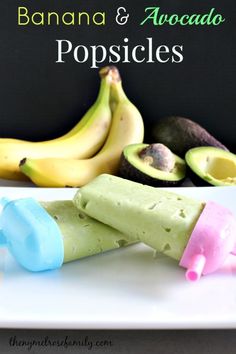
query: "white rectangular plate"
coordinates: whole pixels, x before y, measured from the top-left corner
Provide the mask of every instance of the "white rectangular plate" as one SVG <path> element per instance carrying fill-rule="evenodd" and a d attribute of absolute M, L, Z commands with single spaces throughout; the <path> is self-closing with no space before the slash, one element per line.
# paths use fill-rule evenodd
<path fill-rule="evenodd" d="M 37 273 L 31 273 L 20 267 L 5 248 L 0 249 L 0 328 L 51 328 L 74 329 L 171 329 L 194 328 L 236 328 L 236 257 L 230 256 L 223 267 L 215 273 L 204 277 L 197 283 L 188 283 L 184 276 L 184 269 L 178 267 L 176 262 L 164 256 L 153 257 L 153 250 L 141 244 L 109 252 L 64 265 L 60 270 Z M 172 191 L 204 200 L 214 200 L 229 208 L 236 214 L 236 187 L 213 187 L 193 188 L 168 188 Z M 70 199 L 75 194 L 75 189 L 49 189 L 17 187 L 0 187 L 0 197 L 5 196 L 12 198 L 31 197 L 41 200 Z"/>

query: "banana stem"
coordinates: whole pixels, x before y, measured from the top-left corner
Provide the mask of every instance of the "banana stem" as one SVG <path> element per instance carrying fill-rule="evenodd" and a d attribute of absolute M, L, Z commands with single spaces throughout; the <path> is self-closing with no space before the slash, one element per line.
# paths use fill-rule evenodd
<path fill-rule="evenodd" d="M 99 73 L 101 78 L 108 77 L 111 81 L 110 103 L 113 112 L 115 108 L 115 106 L 121 101 L 129 100 L 128 99 L 123 89 L 120 74 L 118 69 L 114 66 L 107 66 L 100 69 Z"/>

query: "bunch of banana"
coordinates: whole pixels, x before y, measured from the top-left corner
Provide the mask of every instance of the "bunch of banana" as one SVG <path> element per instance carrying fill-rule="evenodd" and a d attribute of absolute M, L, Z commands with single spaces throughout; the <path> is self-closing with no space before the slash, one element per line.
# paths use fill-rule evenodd
<path fill-rule="evenodd" d="M 110 98 L 111 74 L 111 69 L 107 67 L 100 70 L 101 83 L 99 93 L 96 101 L 87 112 L 75 127 L 66 134 L 53 140 L 37 142 L 32 142 L 16 139 L 0 139 L 0 178 L 13 179 L 19 180 L 26 179 L 26 176 L 20 172 L 19 163 L 24 157 L 37 158 L 47 158 L 51 157 L 58 158 L 88 158 L 94 155 L 103 145 L 107 137 L 110 128 L 112 115 L 109 102 Z"/>
<path fill-rule="evenodd" d="M 116 174 L 119 166 L 120 157 L 124 147 L 130 144 L 143 142 L 144 130 L 143 121 L 141 115 L 136 107 L 128 99 L 124 92 L 118 70 L 114 67 L 110 67 L 110 71 L 112 76 L 111 91 L 110 97 L 113 114 L 111 128 L 106 141 L 103 147 L 94 157 L 87 159 L 73 159 L 57 158 L 37 159 L 27 158 L 22 160 L 20 164 L 20 170 L 32 180 L 36 185 L 46 187 L 79 187 L 87 183 L 98 175 L 103 173 Z"/>

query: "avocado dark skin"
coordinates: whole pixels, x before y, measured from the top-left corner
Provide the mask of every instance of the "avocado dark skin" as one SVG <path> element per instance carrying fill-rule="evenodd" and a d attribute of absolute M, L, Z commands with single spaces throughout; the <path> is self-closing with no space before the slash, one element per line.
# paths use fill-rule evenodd
<path fill-rule="evenodd" d="M 211 146 L 220 148 L 224 150 L 228 151 L 227 147 L 226 147 L 209 133 L 209 132 L 197 123 L 187 118 L 176 116 L 170 116 L 161 119 L 153 125 L 151 134 L 152 136 L 152 140 L 165 145 L 174 153 L 179 156 L 184 157 L 185 153 L 190 149 L 194 147 L 203 146 Z"/>

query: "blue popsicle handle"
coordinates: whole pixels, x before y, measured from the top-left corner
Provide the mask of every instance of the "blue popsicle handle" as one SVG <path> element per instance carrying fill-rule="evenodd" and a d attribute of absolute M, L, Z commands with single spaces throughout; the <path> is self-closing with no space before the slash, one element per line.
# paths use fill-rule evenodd
<path fill-rule="evenodd" d="M 1 199 L 0 197 L 0 204 L 2 207 L 2 208 L 10 202 L 10 199 L 6 197 L 2 197 Z"/>
<path fill-rule="evenodd" d="M 7 242 L 7 241 L 1 228 L 0 230 L 0 247 L 2 247 L 6 246 Z M 9 198 L 3 197 L 1 198 L 0 199 L 0 206 L 3 208 L 10 200 Z"/>
<path fill-rule="evenodd" d="M 6 246 L 6 242 L 7 244 L 6 239 L 1 229 L 0 230 L 0 247 L 2 247 Z"/>
<path fill-rule="evenodd" d="M 32 198 L 24 198 L 15 200 L 11 200 L 5 197 L 0 199 L 0 205 L 2 209 L 0 212 L 0 247 L 7 246 L 9 251 L 22 266 L 31 271 L 40 271 L 59 268 L 63 264 L 64 252 L 64 246 L 61 232 L 56 222 L 37 201 Z"/>

